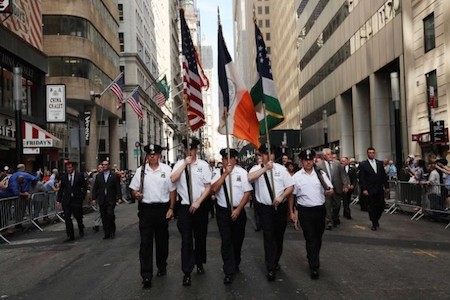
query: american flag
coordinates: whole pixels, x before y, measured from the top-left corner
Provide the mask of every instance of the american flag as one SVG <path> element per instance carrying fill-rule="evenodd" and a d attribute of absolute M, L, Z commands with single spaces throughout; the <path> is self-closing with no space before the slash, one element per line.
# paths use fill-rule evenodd
<path fill-rule="evenodd" d="M 128 98 L 127 101 L 132 108 L 135 112 L 139 120 L 143 120 L 143 112 L 141 104 L 139 100 L 139 93 L 137 89 L 137 87 L 131 94 Z"/>
<path fill-rule="evenodd" d="M 160 107 L 164 106 L 166 99 L 162 92 L 158 91 L 158 92 L 155 97 L 156 102 Z"/>
<path fill-rule="evenodd" d="M 204 109 L 203 111 L 202 93 L 201 88 L 206 84 L 199 74 L 199 66 L 201 67 L 198 60 L 197 54 L 192 41 L 189 29 L 184 16 L 184 10 L 180 10 L 180 11 L 182 46 L 182 66 L 183 70 L 184 94 L 184 98 L 187 103 L 189 125 L 193 132 L 205 124 Z"/>
<path fill-rule="evenodd" d="M 123 89 L 124 85 L 124 81 L 123 74 L 122 72 L 113 82 L 110 87 L 111 91 L 115 94 L 118 100 L 118 107 L 119 109 L 122 105 L 124 98 Z"/>

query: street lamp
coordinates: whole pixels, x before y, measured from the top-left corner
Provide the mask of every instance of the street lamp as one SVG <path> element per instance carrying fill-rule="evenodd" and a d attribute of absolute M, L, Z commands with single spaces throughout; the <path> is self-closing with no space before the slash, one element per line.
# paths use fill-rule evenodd
<path fill-rule="evenodd" d="M 167 159 L 166 163 L 169 163 L 170 159 L 169 158 L 169 152 L 170 154 L 169 148 L 170 150 L 169 143 L 169 137 L 170 137 L 172 133 L 167 127 L 165 131 L 166 137 L 166 148 L 167 152 L 166 150 Z"/>
<path fill-rule="evenodd" d="M 22 106 L 22 69 L 19 67 L 13 67 L 13 97 L 15 105 L 15 115 L 16 137 L 16 154 L 17 164 L 22 163 L 23 145 L 22 126 L 22 110 L 21 112 Z"/>
<path fill-rule="evenodd" d="M 397 167 L 397 171 L 401 169 L 403 160 L 402 153 L 401 129 L 400 118 L 400 96 L 399 81 L 399 77 L 397 72 L 392 72 L 390 75 L 391 83 L 392 101 L 394 105 L 394 119 L 395 141 L 395 150 L 396 154 L 395 158 Z"/>
<path fill-rule="evenodd" d="M 322 125 L 324 137 L 324 148 L 328 147 L 328 119 L 327 110 L 323 110 L 322 115 Z"/>

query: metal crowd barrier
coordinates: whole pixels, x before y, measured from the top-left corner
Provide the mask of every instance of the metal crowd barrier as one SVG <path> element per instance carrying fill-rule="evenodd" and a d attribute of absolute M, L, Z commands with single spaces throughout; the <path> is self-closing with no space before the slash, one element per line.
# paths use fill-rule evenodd
<path fill-rule="evenodd" d="M 2 233 L 6 230 L 10 229 L 15 226 L 30 223 L 41 231 L 44 229 L 39 224 L 39 219 L 49 219 L 49 220 L 57 218 L 64 221 L 57 210 L 56 205 L 56 193 L 52 191 L 50 192 L 41 192 L 32 194 L 31 199 L 32 200 L 21 197 L 9 197 L 0 199 L 0 238 L 9 244 L 11 244 Z"/>
<path fill-rule="evenodd" d="M 386 212 L 392 214 L 399 209 L 414 213 L 410 220 L 418 220 L 427 214 L 432 216 L 434 218 L 439 220 L 448 218 L 449 223 L 446 225 L 445 230 L 450 226 L 450 199 L 447 198 L 449 194 L 448 187 L 442 184 L 410 183 L 397 181 L 394 186 L 394 196 L 395 200 L 393 205 Z"/>

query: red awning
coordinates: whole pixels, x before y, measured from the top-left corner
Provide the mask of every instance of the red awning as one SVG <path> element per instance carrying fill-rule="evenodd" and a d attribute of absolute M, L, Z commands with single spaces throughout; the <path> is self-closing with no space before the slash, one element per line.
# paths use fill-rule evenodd
<path fill-rule="evenodd" d="M 61 148 L 62 144 L 61 140 L 56 137 L 42 128 L 35 124 L 27 122 L 23 122 L 22 128 L 23 130 L 23 148 L 32 148 L 41 147 L 50 148 L 52 147 L 57 148 Z"/>

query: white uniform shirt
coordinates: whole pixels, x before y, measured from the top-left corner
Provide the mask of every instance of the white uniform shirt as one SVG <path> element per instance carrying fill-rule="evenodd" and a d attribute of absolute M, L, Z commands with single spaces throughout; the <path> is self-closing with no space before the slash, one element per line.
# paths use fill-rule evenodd
<path fill-rule="evenodd" d="M 199 198 L 205 189 L 205 185 L 210 184 L 212 176 L 208 163 L 202 160 L 196 159 L 195 163 L 191 163 L 191 170 L 190 175 L 192 174 L 191 178 L 192 186 L 192 203 Z M 186 179 L 185 170 L 183 170 L 180 179 L 175 182 L 176 188 L 178 193 L 182 199 L 181 204 L 189 205 L 189 197 Z M 178 170 L 183 164 L 185 160 L 179 160 L 175 165 L 172 173 Z"/>
<path fill-rule="evenodd" d="M 273 188 L 271 179 L 270 170 L 266 172 L 270 184 L 273 192 L 275 193 L 275 197 L 280 196 L 284 191 L 287 188 L 294 185 L 293 179 L 292 178 L 285 167 L 278 163 L 274 163 L 272 170 L 274 181 L 275 189 Z M 272 205 L 273 200 L 270 195 L 269 190 L 267 186 L 264 174 L 262 174 L 258 179 L 254 181 L 255 186 L 255 190 L 256 200 L 260 203 L 267 205 Z M 252 167 L 249 173 L 251 173 L 259 170 L 262 168 L 260 164 Z"/>
<path fill-rule="evenodd" d="M 295 173 L 292 178 L 294 181 L 294 194 L 296 198 L 297 204 L 307 207 L 319 206 L 325 204 L 325 191 L 314 169 L 312 170 L 311 174 L 306 173 L 303 168 Z M 332 184 L 325 172 L 322 171 L 322 175 L 325 182 L 330 188 L 334 188 Z"/>
<path fill-rule="evenodd" d="M 143 197 L 142 202 L 148 204 L 161 203 L 165 203 L 169 202 L 169 193 L 175 190 L 175 185 L 170 181 L 171 168 L 167 165 L 163 163 L 159 162 L 159 167 L 155 170 L 151 169 L 147 163 L 145 166 L 145 170 L 143 190 Z M 129 186 L 132 190 L 139 191 L 141 184 L 141 172 L 142 166 L 137 169 L 135 174 L 133 177 Z"/>
<path fill-rule="evenodd" d="M 225 179 L 225 183 L 227 187 L 229 197 L 231 202 L 231 196 L 229 182 L 229 177 L 231 174 L 232 182 L 233 202 L 233 206 L 236 207 L 240 204 L 245 192 L 251 191 L 253 189 L 247 178 L 247 172 L 241 166 L 235 165 L 231 173 Z M 217 204 L 223 208 L 227 208 L 227 202 L 224 191 L 223 184 L 220 189 L 215 193 Z M 220 169 L 216 169 L 213 175 L 212 184 L 219 180 L 221 176 Z"/>

